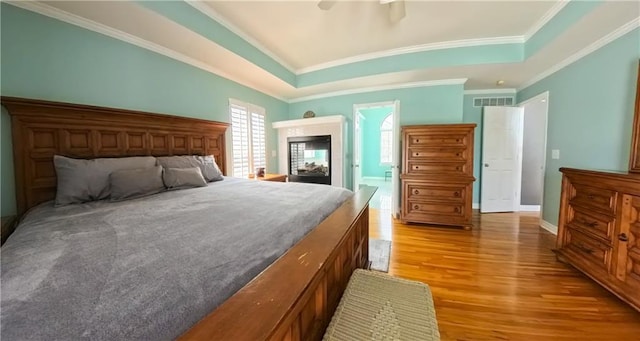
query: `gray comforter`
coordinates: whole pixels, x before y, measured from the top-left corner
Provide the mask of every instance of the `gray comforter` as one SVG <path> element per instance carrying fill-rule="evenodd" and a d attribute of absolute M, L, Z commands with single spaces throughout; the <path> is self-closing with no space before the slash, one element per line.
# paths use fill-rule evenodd
<path fill-rule="evenodd" d="M 351 195 L 350 191 L 329 186 L 292 183 L 287 184 L 226 178 L 207 187 L 161 193 L 149 197 L 117 203 L 98 202 L 54 208 L 51 203 L 39 206 L 30 212 L 1 250 L 1 307 L 0 335 L 3 340 L 159 340 L 174 339 L 218 306 L 262 271 L 318 224 Z"/>

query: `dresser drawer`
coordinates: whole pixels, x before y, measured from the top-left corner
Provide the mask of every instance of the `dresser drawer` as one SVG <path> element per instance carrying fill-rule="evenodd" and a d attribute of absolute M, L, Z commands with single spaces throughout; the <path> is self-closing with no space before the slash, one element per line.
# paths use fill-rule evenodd
<path fill-rule="evenodd" d="M 611 265 L 612 251 L 611 247 L 583 233 L 573 228 L 568 228 L 566 232 L 564 250 L 569 253 L 575 255 L 576 259 L 581 259 L 586 261 L 597 267 L 608 271 Z"/>
<path fill-rule="evenodd" d="M 598 212 L 590 211 L 580 206 L 569 205 L 569 210 L 567 218 L 567 224 L 572 228 L 584 233 L 593 235 L 603 239 L 610 243 L 612 242 L 613 230 L 614 230 L 615 220 L 613 217 L 606 215 L 596 213 Z"/>
<path fill-rule="evenodd" d="M 465 148 L 429 148 L 423 147 L 421 148 L 409 148 L 408 150 L 409 152 L 407 157 L 411 160 L 424 161 L 449 161 L 462 162 L 466 161 Z"/>
<path fill-rule="evenodd" d="M 407 215 L 434 215 L 464 218 L 465 211 L 465 207 L 464 203 L 440 202 L 430 202 L 415 200 L 407 200 L 407 204 L 406 211 Z"/>
<path fill-rule="evenodd" d="M 404 200 L 401 215 L 401 220 L 408 222 L 423 223 L 445 225 L 453 225 L 457 226 L 464 225 L 466 226 L 471 224 L 471 215 L 470 210 L 465 210 L 465 203 L 443 202 L 412 200 Z"/>
<path fill-rule="evenodd" d="M 616 201 L 616 192 L 611 190 L 589 186 L 577 183 L 572 183 L 574 190 L 574 194 L 570 201 L 570 204 L 575 205 L 579 205 L 585 207 L 589 207 L 602 210 L 613 215 Z"/>
<path fill-rule="evenodd" d="M 466 199 L 466 185 L 450 184 L 427 185 L 417 182 L 408 182 L 404 182 L 403 191 L 409 200 L 429 200 L 464 203 Z"/>
<path fill-rule="evenodd" d="M 465 147 L 471 142 L 467 140 L 468 134 L 465 132 L 442 134 L 425 132 L 421 133 L 415 132 L 417 133 L 409 133 L 407 139 L 409 148 L 420 147 L 427 147 L 431 146 L 438 147 L 446 147 L 450 146 L 457 147 Z"/>
<path fill-rule="evenodd" d="M 422 161 L 408 160 L 407 165 L 408 169 L 404 170 L 407 174 L 422 175 L 438 174 L 459 175 L 468 175 L 470 172 L 470 166 L 463 162 L 428 162 Z"/>

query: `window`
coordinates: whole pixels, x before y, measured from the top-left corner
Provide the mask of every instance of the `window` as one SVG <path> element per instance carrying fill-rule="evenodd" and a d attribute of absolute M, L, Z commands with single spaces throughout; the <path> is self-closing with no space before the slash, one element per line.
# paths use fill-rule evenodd
<path fill-rule="evenodd" d="M 382 122 L 380 128 L 380 161 L 381 165 L 391 165 L 392 161 L 392 138 L 393 114 L 389 114 Z"/>
<path fill-rule="evenodd" d="M 261 167 L 266 167 L 266 143 L 265 120 L 265 109 L 258 106 L 230 99 L 229 106 L 232 129 L 232 160 L 233 164 L 232 169 L 232 176 L 237 177 L 247 177 L 250 173 L 254 173 L 256 168 Z"/>

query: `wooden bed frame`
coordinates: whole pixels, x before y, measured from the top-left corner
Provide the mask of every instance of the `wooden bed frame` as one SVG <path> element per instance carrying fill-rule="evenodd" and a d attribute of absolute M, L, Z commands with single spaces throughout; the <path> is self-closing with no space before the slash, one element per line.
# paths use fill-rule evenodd
<path fill-rule="evenodd" d="M 181 336 L 186 340 L 320 340 L 336 308 L 351 273 L 357 268 L 368 267 L 368 202 L 376 189 L 365 187 L 348 200 L 297 244 L 225 302 Z M 54 198 L 57 183 L 53 160 L 55 154 L 78 158 L 117 157 L 148 155 L 157 156 L 194 154 L 205 155 L 213 154 L 225 175 L 225 144 L 224 135 L 228 124 L 219 122 L 118 109 L 16 98 L 2 97 L 1 102 L 11 116 L 18 217 L 37 204 Z"/>

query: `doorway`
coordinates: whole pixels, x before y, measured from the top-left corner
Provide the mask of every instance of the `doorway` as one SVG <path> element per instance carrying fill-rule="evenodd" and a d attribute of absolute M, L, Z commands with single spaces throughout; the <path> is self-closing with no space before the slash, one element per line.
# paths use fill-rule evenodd
<path fill-rule="evenodd" d="M 549 93 L 545 92 L 520 104 L 524 111 L 523 156 L 520 211 L 533 211 L 541 213 L 544 190 L 544 182 L 546 167 L 546 151 L 547 131 L 548 109 Z"/>
<path fill-rule="evenodd" d="M 354 105 L 354 138 L 353 142 L 354 150 L 353 177 L 354 191 L 363 185 L 376 186 L 378 190 L 370 202 L 371 207 L 395 216 L 399 213 L 399 176 L 398 172 L 399 154 L 399 118 L 398 101 L 390 102 L 359 104 Z"/>
<path fill-rule="evenodd" d="M 485 107 L 483 114 L 482 149 L 481 213 L 496 212 L 529 211 L 541 212 L 543 198 L 546 156 L 548 105 L 549 94 L 546 92 L 519 104 L 517 107 Z"/>

